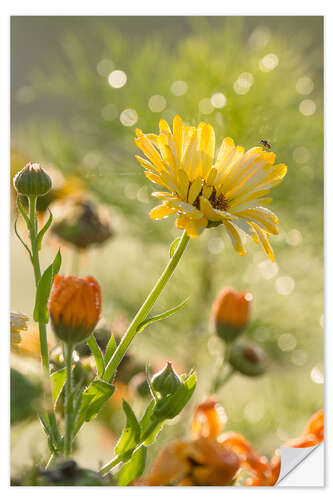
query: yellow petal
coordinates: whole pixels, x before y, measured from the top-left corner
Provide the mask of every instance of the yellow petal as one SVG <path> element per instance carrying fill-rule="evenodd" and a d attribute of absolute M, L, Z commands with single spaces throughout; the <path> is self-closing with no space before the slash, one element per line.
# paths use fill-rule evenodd
<path fill-rule="evenodd" d="M 169 216 L 176 212 L 176 210 L 172 207 L 162 204 L 152 209 L 149 214 L 150 218 L 155 219 L 161 219 Z"/>
<path fill-rule="evenodd" d="M 231 223 L 225 220 L 224 224 L 227 230 L 227 232 L 237 253 L 239 253 L 243 257 L 246 253 L 240 237 L 237 231 Z"/>
<path fill-rule="evenodd" d="M 159 122 L 159 127 L 162 133 L 163 132 L 171 133 L 170 127 L 169 126 L 167 122 L 165 121 L 167 120 L 161 119 Z"/>
<path fill-rule="evenodd" d="M 194 220 L 188 216 L 183 214 L 182 214 L 177 217 L 176 222 L 176 226 L 180 229 L 185 229 L 189 237 L 194 238 L 198 237 L 207 225 L 208 221 L 207 220 L 203 218 Z"/>
<path fill-rule="evenodd" d="M 220 221 L 224 218 L 214 210 L 208 200 L 202 196 L 200 198 L 200 210 L 208 220 L 215 221 Z"/>
<path fill-rule="evenodd" d="M 177 190 L 181 198 L 185 201 L 187 200 L 188 191 L 189 187 L 189 180 L 184 170 L 178 170 L 177 181 Z"/>
<path fill-rule="evenodd" d="M 208 124 L 204 124 L 204 125 L 201 129 L 199 148 L 201 159 L 201 167 L 202 171 L 201 174 L 205 179 L 208 174 L 212 164 L 214 156 L 215 150 L 215 134 L 214 130 L 212 126 Z"/>
<path fill-rule="evenodd" d="M 201 191 L 202 187 L 202 179 L 199 177 L 195 179 L 191 185 L 188 194 L 188 202 L 189 204 L 193 204 L 193 203 Z"/>
<path fill-rule="evenodd" d="M 274 253 L 271 246 L 267 235 L 260 227 L 255 224 L 252 225 L 258 236 L 260 240 L 260 242 L 266 254 L 273 263 L 275 260 Z"/>
<path fill-rule="evenodd" d="M 135 143 L 147 157 L 154 165 L 156 168 L 162 171 L 166 170 L 161 159 L 161 158 L 156 150 L 152 144 L 148 139 L 147 137 L 143 136 L 140 137 L 135 139 Z"/>
<path fill-rule="evenodd" d="M 174 118 L 173 123 L 173 135 L 178 155 L 179 161 L 180 162 L 181 161 L 183 145 L 183 125 L 181 117 L 177 114 Z"/>

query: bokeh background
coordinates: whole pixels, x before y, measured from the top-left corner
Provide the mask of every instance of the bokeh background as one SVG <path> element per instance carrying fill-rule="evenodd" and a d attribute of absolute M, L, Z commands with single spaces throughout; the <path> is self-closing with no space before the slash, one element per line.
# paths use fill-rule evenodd
<path fill-rule="evenodd" d="M 177 112 L 189 124 L 207 121 L 214 125 L 218 143 L 227 135 L 248 149 L 264 138 L 270 142 L 279 162 L 287 163 L 289 169 L 285 182 L 274 190 L 272 208 L 280 217 L 280 235 L 271 238 L 277 261 L 272 264 L 255 244 L 247 242 L 248 255 L 242 258 L 234 252 L 222 227 L 208 230 L 190 245 L 178 269 L 154 309 L 157 313 L 191 296 L 188 306 L 174 316 L 149 328 L 136 338 L 129 352 L 138 363 L 149 361 L 157 370 L 170 358 L 180 371 L 194 367 L 198 372 L 198 386 L 191 402 L 181 415 L 164 428 L 149 454 L 150 461 L 169 439 L 187 435 L 193 407 L 206 396 L 221 359 L 222 347 L 208 328 L 211 304 L 221 288 L 227 286 L 249 291 L 254 297 L 251 320 L 245 336 L 261 345 L 270 359 L 267 374 L 254 380 L 236 374 L 218 395 L 228 415 L 227 429 L 243 432 L 261 453 L 269 455 L 287 439 L 299 435 L 307 420 L 323 403 L 323 17 L 11 17 L 11 120 L 12 175 L 29 161 L 41 162 L 53 177 L 56 189 L 50 205 L 56 220 L 67 214 L 67 201 L 77 196 L 92 200 L 109 220 L 114 234 L 104 243 L 82 253 L 78 259 L 74 248 L 50 234 L 43 247 L 42 264 L 46 265 L 61 245 L 63 258 L 62 273 L 70 273 L 76 265 L 81 275 L 93 274 L 103 287 L 103 324 L 121 333 L 154 283 L 166 262 L 170 243 L 178 234 L 172 219 L 159 222 L 150 221 L 147 213 L 157 203 L 149 194 L 155 189 L 146 179 L 134 156 L 137 152 L 133 141 L 135 126 L 149 132 L 157 132 L 160 117 L 171 121 Z M 77 457 L 82 465 L 96 467 L 100 461 L 111 458 L 112 445 L 124 418 L 115 406 L 100 419 L 86 426 L 81 436 Z M 33 272 L 24 250 L 14 234 L 11 239 L 11 309 L 33 316 Z M 28 463 L 46 447 L 36 417 L 28 411 L 13 419 L 12 446 L 12 464 L 14 472 Z M 13 354 L 12 365 L 34 383 L 38 373 L 38 358 Z M 139 413 L 143 403 L 133 386 L 122 389 Z"/>

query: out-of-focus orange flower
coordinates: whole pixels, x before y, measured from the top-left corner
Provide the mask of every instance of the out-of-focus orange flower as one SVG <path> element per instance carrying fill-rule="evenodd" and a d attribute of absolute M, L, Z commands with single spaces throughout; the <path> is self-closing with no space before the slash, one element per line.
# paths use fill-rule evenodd
<path fill-rule="evenodd" d="M 211 320 L 213 327 L 218 335 L 225 341 L 233 341 L 241 332 L 247 324 L 249 317 L 250 305 L 252 301 L 252 295 L 247 292 L 237 292 L 231 288 L 224 288 L 217 297 L 212 307 Z"/>
<path fill-rule="evenodd" d="M 316 412 L 309 420 L 305 427 L 301 436 L 297 438 L 291 439 L 285 442 L 283 446 L 287 447 L 298 448 L 302 448 L 315 446 L 324 440 L 324 410 L 322 409 Z M 273 484 L 275 484 L 278 479 L 280 473 L 281 463 L 280 451 L 278 448 L 275 452 L 271 460 L 271 464 L 273 475 Z"/>
<path fill-rule="evenodd" d="M 322 409 L 316 412 L 310 419 L 305 427 L 303 431 L 303 435 L 313 434 L 317 439 L 319 443 L 320 442 L 324 439 L 324 410 Z"/>
<path fill-rule="evenodd" d="M 224 410 L 217 402 L 215 398 L 210 398 L 198 405 L 194 413 L 191 428 L 191 435 L 192 439 L 197 439 L 198 437 L 202 437 L 214 439 L 223 431 L 227 421 L 227 417 Z"/>
<path fill-rule="evenodd" d="M 83 341 L 91 334 L 99 319 L 101 308 L 101 293 L 99 285 L 93 277 L 89 276 L 82 279 L 74 276 L 65 277 L 56 274 L 49 302 L 49 311 L 55 333 L 61 340 L 75 344 Z"/>
<path fill-rule="evenodd" d="M 269 485 L 272 477 L 271 468 L 267 458 L 264 456 L 260 456 L 253 448 L 248 440 L 241 434 L 233 432 L 229 432 L 221 435 L 218 442 L 224 446 L 229 447 L 237 453 L 241 459 L 241 466 L 249 470 L 253 474 L 255 479 L 260 481 L 264 485 Z M 253 481 L 251 477 L 249 481 Z"/>
<path fill-rule="evenodd" d="M 240 461 L 236 453 L 230 449 L 220 446 L 216 440 L 201 437 L 201 438 L 188 442 L 182 441 L 176 441 L 165 448 L 160 452 L 155 461 L 149 476 L 141 480 L 136 484 L 141 484 L 153 486 L 165 486 L 169 485 L 190 486 L 196 485 L 201 486 L 223 486 L 231 484 L 239 469 Z"/>

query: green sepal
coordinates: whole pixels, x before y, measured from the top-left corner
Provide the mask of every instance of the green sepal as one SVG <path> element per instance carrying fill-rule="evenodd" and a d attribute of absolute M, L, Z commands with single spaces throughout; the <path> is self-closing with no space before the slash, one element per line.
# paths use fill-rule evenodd
<path fill-rule="evenodd" d="M 126 417 L 126 423 L 118 442 L 115 448 L 115 455 L 121 455 L 128 454 L 133 451 L 139 442 L 141 431 L 140 426 L 134 413 L 132 409 L 128 403 L 124 399 L 123 404 L 123 409 L 125 413 Z"/>
<path fill-rule="evenodd" d="M 142 331 L 149 325 L 154 322 L 159 321 L 166 318 L 170 316 L 180 309 L 185 306 L 188 301 L 190 297 L 188 297 L 188 298 L 178 305 L 162 313 L 151 318 L 149 318 L 140 323 L 137 328 L 137 333 L 141 332 Z"/>
<path fill-rule="evenodd" d="M 184 380 L 182 384 L 179 388 L 174 394 L 160 400 L 156 403 L 153 414 L 160 419 L 171 419 L 178 415 L 182 410 L 191 397 L 194 390 L 196 386 L 197 377 L 195 372 L 191 372 Z"/>
<path fill-rule="evenodd" d="M 94 357 L 96 363 L 97 373 L 98 377 L 102 377 L 104 372 L 105 367 L 103 355 L 101 350 L 95 338 L 94 334 L 92 334 L 87 338 L 87 343 Z"/>
<path fill-rule="evenodd" d="M 141 476 L 144 471 L 146 460 L 147 450 L 145 446 L 140 446 L 132 455 L 130 459 L 124 464 L 119 473 L 117 483 L 118 486 L 128 486 L 133 481 L 140 476 Z"/>
<path fill-rule="evenodd" d="M 33 318 L 35 322 L 41 321 L 48 324 L 48 319 L 47 304 L 51 290 L 53 282 L 54 276 L 58 273 L 61 266 L 61 255 L 59 249 L 53 262 L 44 272 L 38 283 L 36 294 L 36 299 L 35 306 L 33 314 Z"/>

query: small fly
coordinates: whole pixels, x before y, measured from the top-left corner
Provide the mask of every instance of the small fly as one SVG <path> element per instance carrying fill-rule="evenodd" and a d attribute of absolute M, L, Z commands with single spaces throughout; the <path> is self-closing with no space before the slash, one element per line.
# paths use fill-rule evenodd
<path fill-rule="evenodd" d="M 262 139 L 261 139 L 259 143 L 260 144 L 265 148 L 269 150 L 271 149 L 271 144 L 267 142 L 269 141 Z"/>

